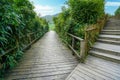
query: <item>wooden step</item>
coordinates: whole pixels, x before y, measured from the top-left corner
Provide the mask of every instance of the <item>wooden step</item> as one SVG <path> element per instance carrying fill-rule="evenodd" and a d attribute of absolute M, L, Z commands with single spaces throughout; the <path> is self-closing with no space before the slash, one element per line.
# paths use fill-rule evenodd
<path fill-rule="evenodd" d="M 96 57 L 103 58 L 103 59 L 115 62 L 120 63 L 120 56 L 117 56 L 109 54 L 99 52 L 92 50 L 91 49 L 90 54 Z"/>
<path fill-rule="evenodd" d="M 107 49 L 93 47 L 92 50 L 103 53 L 109 54 L 113 55 L 120 56 L 120 53 L 119 52 L 115 52 L 110 50 L 105 50 Z"/>
<path fill-rule="evenodd" d="M 120 30 L 120 26 L 111 26 L 113 25 L 104 27 L 105 30 Z"/>
<path fill-rule="evenodd" d="M 120 23 L 120 20 L 114 19 L 109 19 L 108 22 L 111 23 Z"/>
<path fill-rule="evenodd" d="M 112 32 L 120 32 L 120 30 L 103 30 L 101 31 Z"/>
<path fill-rule="evenodd" d="M 120 30 L 102 30 L 101 34 L 114 35 L 120 35 Z"/>
<path fill-rule="evenodd" d="M 107 43 L 111 44 L 120 45 L 120 41 L 107 39 L 97 39 L 98 42 Z"/>
<path fill-rule="evenodd" d="M 120 20 L 110 20 L 108 21 L 106 26 L 120 26 Z"/>
<path fill-rule="evenodd" d="M 100 34 L 99 37 L 99 39 L 108 39 L 113 40 L 120 41 L 120 36 L 118 35 L 110 35 Z"/>
<path fill-rule="evenodd" d="M 119 45 L 108 44 L 100 42 L 96 42 L 94 46 L 93 45 L 91 52 L 90 50 L 91 55 L 102 58 L 108 60 L 116 62 L 119 62 L 120 58 L 120 49 Z"/>
<path fill-rule="evenodd" d="M 98 42 L 97 41 L 93 47 L 94 48 L 96 48 L 101 50 L 105 50 L 106 51 L 115 53 L 119 55 L 120 53 L 120 46 L 118 45 L 109 44 Z"/>

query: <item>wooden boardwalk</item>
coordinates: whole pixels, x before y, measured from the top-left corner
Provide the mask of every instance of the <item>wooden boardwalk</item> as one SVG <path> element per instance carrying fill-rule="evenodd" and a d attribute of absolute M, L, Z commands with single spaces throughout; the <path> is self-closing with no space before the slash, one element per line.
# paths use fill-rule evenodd
<path fill-rule="evenodd" d="M 72 55 L 72 51 L 64 45 L 60 41 L 56 33 L 53 31 L 48 32 L 44 37 L 37 42 L 27 51 L 17 67 L 14 69 L 8 72 L 8 73 L 6 76 L 5 80 L 120 80 L 120 44 L 119 46 L 120 38 L 120 33 L 119 31 L 114 33 L 111 29 L 115 28 L 115 30 L 118 29 L 120 29 L 120 27 L 114 27 L 115 26 L 120 26 L 119 21 L 117 23 L 116 20 L 114 24 L 111 19 L 109 22 L 110 22 L 108 26 L 106 26 L 104 30 L 101 32 L 102 36 L 100 34 L 99 38 L 90 51 L 85 63 L 79 63 L 75 56 Z M 111 23 L 112 27 L 109 27 L 110 23 Z"/>
<path fill-rule="evenodd" d="M 14 69 L 8 72 L 8 74 L 6 76 L 5 80 L 65 80 L 65 79 L 77 65 L 78 63 L 77 59 L 73 56 L 71 50 L 70 50 L 61 43 L 56 33 L 52 31 L 49 31 L 44 37 L 34 44 L 33 44 L 31 48 L 27 51 L 26 52 L 24 56 L 17 67 Z"/>
<path fill-rule="evenodd" d="M 87 60 L 86 60 L 85 64 L 83 63 L 79 63 L 78 65 L 72 72 L 68 77 L 66 80 L 120 80 L 120 64 L 118 63 L 116 63 L 109 61 L 99 58 L 91 56 L 88 56 Z"/>

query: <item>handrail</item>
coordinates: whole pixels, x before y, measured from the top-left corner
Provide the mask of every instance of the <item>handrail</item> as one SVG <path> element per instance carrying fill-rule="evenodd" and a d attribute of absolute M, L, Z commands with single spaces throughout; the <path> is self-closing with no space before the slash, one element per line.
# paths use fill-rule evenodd
<path fill-rule="evenodd" d="M 84 62 L 85 54 L 85 49 L 86 41 L 83 39 L 72 34 L 68 33 L 67 32 L 68 36 L 72 37 L 72 44 L 67 43 L 69 44 L 68 45 L 70 48 L 76 55 L 80 60 L 81 58 L 81 62 Z M 75 39 L 79 40 L 80 42 L 80 49 L 79 47 L 80 51 L 79 53 L 74 49 L 75 43 Z"/>
<path fill-rule="evenodd" d="M 37 32 L 29 33 L 27 35 L 20 37 L 20 39 L 33 34 L 38 33 L 40 31 L 35 31 Z"/>
<path fill-rule="evenodd" d="M 25 47 L 21 50 L 24 51 L 31 45 L 40 38 L 33 39 L 31 42 L 31 38 L 30 35 L 40 32 L 38 31 L 36 32 L 35 32 L 31 34 L 26 34 L 30 36 L 26 36 L 29 38 L 29 44 Z M 0 58 L 5 55 L 8 54 L 13 51 L 18 47 L 16 45 L 15 47 L 8 50 L 2 55 L 0 55 Z M 0 62 L 0 70 L 2 68 L 2 64 Z M 22 37 L 20 37 L 22 38 L 26 37 L 24 36 Z M 19 39 L 20 39 L 20 38 L 19 38 Z"/>
<path fill-rule="evenodd" d="M 81 38 L 69 33 L 66 33 L 69 35 L 81 41 L 85 39 L 83 39 Z"/>
<path fill-rule="evenodd" d="M 105 25 L 108 19 L 108 16 L 106 14 L 104 18 L 102 19 L 104 20 L 100 20 L 95 24 L 89 25 L 88 29 L 85 30 L 85 38 L 84 38 L 86 41 L 86 52 L 87 54 L 90 49 L 92 45 L 96 40 L 96 39 L 101 31 Z"/>
<path fill-rule="evenodd" d="M 86 31 L 91 31 L 97 29 L 95 28 L 91 28 L 89 29 L 84 30 Z"/>
<path fill-rule="evenodd" d="M 107 20 L 107 15 L 106 15 L 103 20 L 101 20 L 95 24 L 91 25 L 88 25 L 90 26 L 85 29 L 85 34 L 84 39 L 81 38 L 69 33 L 66 34 L 71 37 L 72 37 L 71 41 L 73 42 L 70 43 L 66 41 L 65 41 L 71 49 L 77 56 L 78 58 L 82 60 L 83 63 L 84 61 L 86 56 L 91 46 L 89 45 L 91 42 L 94 43 L 97 35 L 99 34 L 101 30 L 104 26 Z M 75 39 L 79 40 L 80 42 L 80 52 L 79 53 L 74 49 L 75 45 Z"/>
<path fill-rule="evenodd" d="M 0 58 L 5 55 L 16 49 L 18 47 L 13 47 L 15 48 L 12 48 L 6 51 L 4 54 L 0 55 Z"/>
<path fill-rule="evenodd" d="M 15 46 L 15 47 L 10 49 L 3 53 L 5 54 L 1 55 L 0 54 L 0 58 L 5 55 L 9 53 L 17 48 L 17 46 Z M 34 42 L 35 42 L 36 39 L 35 39 L 31 41 L 30 42 L 28 45 L 28 46 L 32 44 Z M 37 32 L 35 32 L 27 34 L 27 35 L 31 35 L 36 33 L 39 32 L 38 30 Z M 25 37 L 26 36 L 22 36 L 21 38 L 20 36 L 20 39 Z M 32 38 L 30 37 L 29 37 L 28 38 Z M 32 39 L 28 39 L 30 40 Z M 24 49 L 25 49 L 25 48 L 24 47 Z"/>

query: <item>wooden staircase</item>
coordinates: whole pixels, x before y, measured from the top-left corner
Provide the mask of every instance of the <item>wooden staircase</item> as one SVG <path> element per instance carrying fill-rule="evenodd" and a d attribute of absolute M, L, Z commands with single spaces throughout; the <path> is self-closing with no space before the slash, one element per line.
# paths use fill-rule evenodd
<path fill-rule="evenodd" d="M 91 54 L 87 57 L 87 59 L 85 63 L 79 63 L 78 65 L 67 78 L 66 80 L 120 80 L 120 20 L 110 19 L 107 23 L 103 30 L 101 32 L 98 39 L 94 45 L 91 49 L 89 53 Z"/>
<path fill-rule="evenodd" d="M 118 20 L 110 19 L 107 23 L 107 24 L 101 32 L 101 34 L 99 36 L 98 40 L 92 48 L 92 50 L 90 50 L 91 55 L 102 58 L 108 60 L 120 63 L 120 20 Z"/>

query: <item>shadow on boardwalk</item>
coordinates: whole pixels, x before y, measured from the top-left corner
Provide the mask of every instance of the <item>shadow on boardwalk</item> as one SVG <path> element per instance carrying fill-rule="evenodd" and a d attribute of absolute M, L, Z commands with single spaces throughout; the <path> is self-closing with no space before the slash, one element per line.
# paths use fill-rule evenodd
<path fill-rule="evenodd" d="M 54 31 L 49 31 L 51 32 L 46 33 L 43 38 L 39 40 L 39 41 L 32 45 L 32 47 L 27 51 L 26 52 L 23 58 L 19 64 L 16 68 L 10 71 L 9 72 L 6 78 L 6 80 L 10 80 L 15 79 L 20 80 L 18 79 L 27 80 L 65 80 L 65 79 L 76 66 L 78 63 L 78 62 L 74 56 L 72 56 L 72 52 L 66 47 L 61 43 L 57 35 Z"/>

